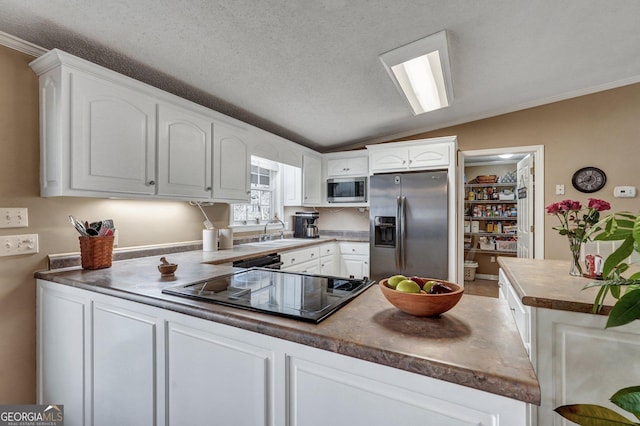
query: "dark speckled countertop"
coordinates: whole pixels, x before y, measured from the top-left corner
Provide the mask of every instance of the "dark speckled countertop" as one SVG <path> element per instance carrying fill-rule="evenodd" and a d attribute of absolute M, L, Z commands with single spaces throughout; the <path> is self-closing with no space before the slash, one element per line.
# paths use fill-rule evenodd
<path fill-rule="evenodd" d="M 112 268 L 90 271 L 74 268 L 36 273 L 37 278 L 98 292 L 170 310 L 361 359 L 535 404 L 541 402 L 539 385 L 506 301 L 487 297 L 465 295 L 457 306 L 438 318 L 418 318 L 403 313 L 388 303 L 376 284 L 320 324 L 315 324 L 162 294 L 163 287 L 191 282 L 230 272 L 234 269 L 228 266 L 210 264 L 213 255 L 198 250 L 166 255 L 167 259 L 179 265 L 174 280 L 162 279 L 157 270 L 160 256 L 146 257 L 114 262 Z M 245 256 L 243 246 L 234 255 Z"/>
<path fill-rule="evenodd" d="M 596 294 L 599 290 L 599 286 L 582 290 L 586 284 L 595 280 L 588 278 L 569 276 L 570 261 L 539 259 L 528 259 L 508 257 L 499 257 L 498 262 L 516 292 L 520 297 L 524 305 L 540 308 L 554 309 L 574 312 L 591 313 Z M 605 300 L 605 305 L 599 313 L 607 316 L 616 300 L 609 294 Z"/>

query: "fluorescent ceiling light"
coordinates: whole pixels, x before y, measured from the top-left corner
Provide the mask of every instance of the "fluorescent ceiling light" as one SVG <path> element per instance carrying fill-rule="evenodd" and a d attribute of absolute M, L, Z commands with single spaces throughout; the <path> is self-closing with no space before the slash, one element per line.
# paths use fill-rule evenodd
<path fill-rule="evenodd" d="M 442 31 L 435 34 L 408 44 L 380 55 L 380 59 L 396 87 L 405 96 L 415 115 L 449 106 L 452 100 L 451 79 L 450 73 L 446 31 Z"/>

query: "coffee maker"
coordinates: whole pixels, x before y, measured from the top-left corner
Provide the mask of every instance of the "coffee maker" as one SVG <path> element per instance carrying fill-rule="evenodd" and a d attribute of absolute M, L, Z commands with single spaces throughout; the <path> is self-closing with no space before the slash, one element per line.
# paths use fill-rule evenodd
<path fill-rule="evenodd" d="M 294 238 L 319 238 L 319 232 L 317 227 L 316 222 L 319 217 L 319 212 L 296 212 L 294 218 Z"/>

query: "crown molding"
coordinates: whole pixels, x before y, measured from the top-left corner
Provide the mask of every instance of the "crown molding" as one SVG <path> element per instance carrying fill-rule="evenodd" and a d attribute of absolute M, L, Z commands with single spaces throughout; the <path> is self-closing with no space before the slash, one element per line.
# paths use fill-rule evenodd
<path fill-rule="evenodd" d="M 0 44 L 10 48 L 35 57 L 38 57 L 42 55 L 48 50 L 29 42 L 16 37 L 7 33 L 0 31 Z"/>

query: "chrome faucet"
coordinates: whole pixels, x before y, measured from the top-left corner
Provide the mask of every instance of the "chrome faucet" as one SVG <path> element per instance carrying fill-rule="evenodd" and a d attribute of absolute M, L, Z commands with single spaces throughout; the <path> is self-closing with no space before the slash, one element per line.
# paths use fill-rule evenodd
<path fill-rule="evenodd" d="M 284 239 L 284 235 L 285 225 L 283 221 L 276 217 L 273 217 L 275 218 L 271 220 L 266 222 L 265 225 L 263 233 L 260 237 L 260 241 L 264 241 L 272 239 L 271 238 L 269 234 L 267 234 L 267 226 L 272 223 L 279 223 L 282 225 L 282 229 L 280 231 L 280 239 Z"/>

